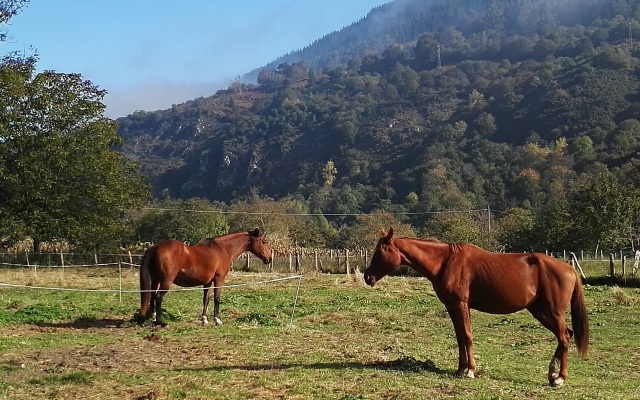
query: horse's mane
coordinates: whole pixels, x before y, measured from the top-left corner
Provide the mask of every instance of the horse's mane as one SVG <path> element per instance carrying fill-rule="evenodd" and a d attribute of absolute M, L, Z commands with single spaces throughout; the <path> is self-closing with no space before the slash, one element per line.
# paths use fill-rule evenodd
<path fill-rule="evenodd" d="M 210 246 L 212 241 L 215 239 L 213 238 L 206 238 L 202 239 L 196 244 L 201 245 Z"/>
<path fill-rule="evenodd" d="M 198 245 L 203 245 L 211 247 L 211 245 L 215 242 L 219 242 L 225 238 L 228 238 L 232 236 L 238 236 L 246 234 L 251 234 L 251 232 L 236 232 L 232 233 L 228 233 L 220 236 L 201 239 L 197 244 Z"/>
<path fill-rule="evenodd" d="M 454 252 L 460 251 L 469 246 L 470 245 L 469 243 L 459 242 L 449 242 L 448 244 L 451 251 Z"/>
<path fill-rule="evenodd" d="M 470 243 L 462 242 L 444 242 L 434 237 L 428 237 L 426 238 L 420 238 L 416 240 L 418 240 L 426 242 L 437 243 L 444 243 L 448 245 L 450 250 L 454 252 L 460 251 L 467 247 L 471 246 L 472 247 L 478 247 Z"/>

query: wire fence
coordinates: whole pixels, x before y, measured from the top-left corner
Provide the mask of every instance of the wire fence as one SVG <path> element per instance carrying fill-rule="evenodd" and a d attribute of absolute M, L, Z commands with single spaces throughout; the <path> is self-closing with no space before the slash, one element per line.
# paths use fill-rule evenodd
<path fill-rule="evenodd" d="M 298 248 L 290 251 L 272 250 L 273 262 L 266 266 L 261 260 L 249 253 L 244 253 L 233 262 L 232 270 L 248 272 L 297 272 L 349 273 L 357 269 L 363 270 L 366 266 L 369 255 L 369 251 L 363 249 L 353 250 L 342 250 Z M 116 265 L 120 263 L 136 266 L 140 264 L 143 254 L 130 252 L 117 254 L 55 253 L 37 253 L 25 251 L 23 252 L 10 252 L 0 253 L 0 267 L 25 266 L 69 267 L 74 266 L 97 266 Z"/>
<path fill-rule="evenodd" d="M 348 250 L 297 248 L 289 251 L 272 251 L 273 259 L 272 263 L 267 265 L 250 253 L 244 253 L 233 262 L 232 271 L 252 272 L 289 273 L 305 274 L 311 272 L 349 274 L 366 269 L 371 253 L 366 249 Z M 67 268 L 88 267 L 93 268 L 104 267 L 114 269 L 137 269 L 144 253 L 95 254 L 77 253 L 35 253 L 26 251 L 0 253 L 0 270 L 10 268 L 30 268 L 36 271 L 40 268 Z M 633 277 L 637 276 L 640 259 L 640 250 L 625 249 L 614 253 L 577 251 L 547 251 L 546 254 L 564 260 L 578 268 L 584 277 L 599 278 L 610 276 Z"/>

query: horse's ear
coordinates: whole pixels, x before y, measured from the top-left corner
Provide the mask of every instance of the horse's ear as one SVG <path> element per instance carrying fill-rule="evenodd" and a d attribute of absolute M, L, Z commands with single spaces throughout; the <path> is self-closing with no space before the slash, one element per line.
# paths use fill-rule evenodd
<path fill-rule="evenodd" d="M 260 236 L 260 232 L 259 228 L 256 227 L 253 231 L 249 231 L 249 232 L 251 236 Z"/>
<path fill-rule="evenodd" d="M 383 242 L 387 244 L 390 243 L 391 239 L 392 239 L 394 234 L 393 229 L 393 227 L 390 227 L 388 231 L 385 231 L 383 228 L 381 231 Z"/>

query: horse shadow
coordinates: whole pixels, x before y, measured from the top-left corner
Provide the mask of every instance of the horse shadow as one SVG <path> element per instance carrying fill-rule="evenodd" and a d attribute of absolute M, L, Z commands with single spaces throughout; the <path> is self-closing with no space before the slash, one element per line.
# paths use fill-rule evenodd
<path fill-rule="evenodd" d="M 53 322 L 39 322 L 34 325 L 45 328 L 62 328 L 85 329 L 99 328 L 100 329 L 123 328 L 128 328 L 136 326 L 136 323 L 131 319 L 102 318 L 86 317 L 80 317 L 73 321 L 61 322 L 57 323 Z"/>
<path fill-rule="evenodd" d="M 376 370 L 384 370 L 401 371 L 417 373 L 428 372 L 440 375 L 452 375 L 449 371 L 438 368 L 432 360 L 418 360 L 412 357 L 402 357 L 396 360 L 363 362 L 350 361 L 336 362 L 298 363 L 268 364 L 228 365 L 220 365 L 198 368 L 182 368 L 176 370 L 182 372 L 193 372 L 212 371 L 216 372 L 236 370 L 245 371 L 280 370 L 285 370 L 295 368 L 341 370 L 345 369 Z"/>

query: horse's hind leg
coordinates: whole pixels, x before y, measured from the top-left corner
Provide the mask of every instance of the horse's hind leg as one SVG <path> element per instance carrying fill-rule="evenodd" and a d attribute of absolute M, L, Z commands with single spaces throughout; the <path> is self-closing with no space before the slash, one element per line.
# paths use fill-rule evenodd
<path fill-rule="evenodd" d="M 201 317 L 202 323 L 203 324 L 208 324 L 208 320 L 206 314 L 208 306 L 208 304 L 210 300 L 210 290 L 212 283 L 212 282 L 209 283 L 203 286 L 203 308 Z"/>
<path fill-rule="evenodd" d="M 550 385 L 555 386 L 559 386 L 563 385 L 568 375 L 568 363 L 567 359 L 569 343 L 571 334 L 566 325 L 564 313 L 555 313 L 548 307 L 544 307 L 537 305 L 528 308 L 532 315 L 544 326 L 553 333 L 557 340 L 558 344 L 553 357 L 549 365 L 548 378 Z"/>
<path fill-rule="evenodd" d="M 155 311 L 156 317 L 155 321 L 156 325 L 164 326 L 168 325 L 164 321 L 162 307 L 163 299 L 167 292 L 170 288 L 170 284 L 164 284 L 163 282 L 160 286 L 158 291 L 154 293 L 155 305 Z"/>
<path fill-rule="evenodd" d="M 155 320 L 156 318 L 157 313 L 156 308 L 156 303 L 157 291 L 159 288 L 159 283 L 152 283 L 151 289 L 155 291 L 153 292 L 149 292 L 149 308 L 147 312 L 144 316 L 145 320 L 147 319 L 151 319 Z"/>

